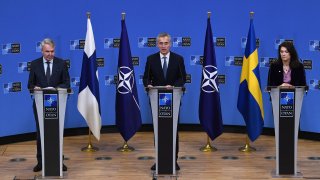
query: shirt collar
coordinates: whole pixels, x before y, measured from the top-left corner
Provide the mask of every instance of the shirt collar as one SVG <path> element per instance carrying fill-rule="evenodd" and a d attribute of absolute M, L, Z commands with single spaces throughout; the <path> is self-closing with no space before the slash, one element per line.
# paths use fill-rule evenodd
<path fill-rule="evenodd" d="M 164 56 L 168 58 L 166 59 L 169 60 L 170 55 L 170 51 Z M 163 59 L 164 55 L 160 53 L 160 59 Z"/>

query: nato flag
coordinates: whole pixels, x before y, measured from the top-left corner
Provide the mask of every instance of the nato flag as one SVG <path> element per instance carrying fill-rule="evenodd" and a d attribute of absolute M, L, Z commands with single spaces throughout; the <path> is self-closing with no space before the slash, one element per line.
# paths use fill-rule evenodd
<path fill-rule="evenodd" d="M 212 31 L 211 29 L 210 18 L 208 18 L 207 23 L 206 35 L 205 39 L 204 52 L 204 58 L 202 72 L 201 90 L 200 94 L 199 109 L 199 116 L 200 122 L 210 138 L 213 140 L 217 137 L 222 134 L 223 127 L 221 110 L 220 103 L 220 97 L 218 83 L 217 79 L 218 73 L 216 62 L 215 52 L 214 48 Z"/>
<path fill-rule="evenodd" d="M 120 42 L 119 54 L 118 65 L 118 80 L 116 92 L 116 124 L 119 129 L 120 133 L 126 142 L 138 131 L 141 126 L 142 122 L 141 123 L 141 118 L 139 102 L 138 97 L 134 72 L 129 41 L 126 27 L 124 19 L 121 22 L 122 28 Z"/>

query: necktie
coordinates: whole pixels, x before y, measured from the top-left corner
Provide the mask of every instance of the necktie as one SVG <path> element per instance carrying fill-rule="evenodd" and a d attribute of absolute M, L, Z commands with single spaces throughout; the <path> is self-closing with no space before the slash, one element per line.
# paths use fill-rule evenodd
<path fill-rule="evenodd" d="M 46 72 L 46 74 L 45 74 L 48 84 L 50 80 L 50 61 L 46 61 L 47 65 Z"/>
<path fill-rule="evenodd" d="M 165 78 L 166 78 L 167 68 L 167 63 L 166 58 L 168 58 L 164 56 L 163 59 L 164 60 L 163 65 L 163 73 Z"/>

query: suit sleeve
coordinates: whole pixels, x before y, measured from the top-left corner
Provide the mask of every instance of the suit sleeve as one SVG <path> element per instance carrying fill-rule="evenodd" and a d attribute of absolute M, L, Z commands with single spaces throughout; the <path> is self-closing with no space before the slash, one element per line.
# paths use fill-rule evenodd
<path fill-rule="evenodd" d="M 143 77 L 143 83 L 146 88 L 148 85 L 152 85 L 151 79 L 152 81 L 151 75 L 152 71 L 151 73 L 150 66 L 150 59 L 148 56 L 147 61 L 145 67 L 145 69 Z"/>
<path fill-rule="evenodd" d="M 63 88 L 70 88 L 70 78 L 67 65 L 66 61 L 63 61 L 63 68 L 61 76 L 61 82 L 58 86 L 58 87 Z"/>
<path fill-rule="evenodd" d="M 297 82 L 297 86 L 304 86 L 308 85 L 306 83 L 306 77 L 305 70 L 303 64 L 300 64 L 299 69 L 299 77 L 298 75 L 299 80 Z"/>
<path fill-rule="evenodd" d="M 186 81 L 186 72 L 185 68 L 184 61 L 183 57 L 180 57 L 178 63 L 179 67 L 177 68 L 179 68 L 178 77 L 174 84 L 174 86 L 179 87 L 183 87 Z"/>
<path fill-rule="evenodd" d="M 272 72 L 273 66 L 274 68 L 273 64 L 271 64 L 269 69 L 268 74 L 267 86 L 273 86 L 273 82 L 272 84 L 273 81 Z"/>
<path fill-rule="evenodd" d="M 35 82 L 36 82 L 35 67 L 34 63 L 32 61 L 31 63 L 29 76 L 28 83 L 28 88 L 29 90 L 34 89 L 35 85 L 36 86 Z"/>

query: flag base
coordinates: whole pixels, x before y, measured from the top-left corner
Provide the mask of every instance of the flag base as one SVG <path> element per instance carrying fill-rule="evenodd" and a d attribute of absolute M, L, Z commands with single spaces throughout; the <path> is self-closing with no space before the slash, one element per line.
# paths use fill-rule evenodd
<path fill-rule="evenodd" d="M 199 151 L 206 152 L 212 152 L 217 151 L 217 148 L 216 148 L 212 146 L 210 145 L 212 144 L 207 144 L 199 149 L 201 150 Z"/>
<path fill-rule="evenodd" d="M 123 146 L 118 148 L 117 147 L 117 151 L 122 152 L 131 152 L 135 150 L 135 149 L 127 144 L 127 142 L 125 142 Z"/>
<path fill-rule="evenodd" d="M 92 146 L 92 145 L 90 142 L 87 146 L 87 147 L 82 148 L 81 151 L 84 152 L 94 152 L 99 151 L 99 148 Z"/>
<path fill-rule="evenodd" d="M 246 144 L 242 147 L 239 148 L 239 151 L 244 152 L 253 152 L 257 150 L 253 147 L 251 147 L 248 143 Z"/>

